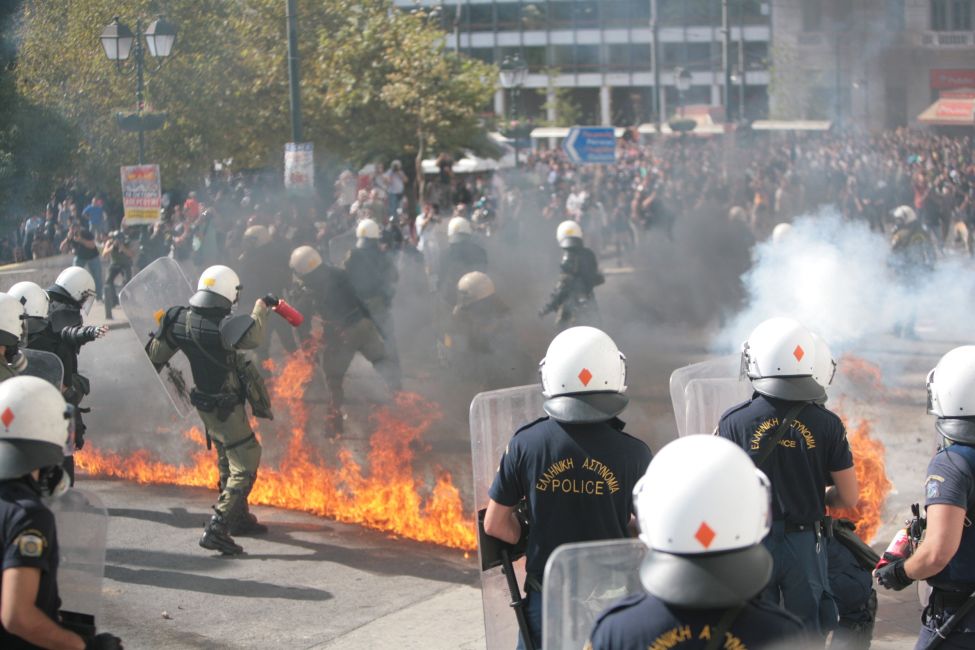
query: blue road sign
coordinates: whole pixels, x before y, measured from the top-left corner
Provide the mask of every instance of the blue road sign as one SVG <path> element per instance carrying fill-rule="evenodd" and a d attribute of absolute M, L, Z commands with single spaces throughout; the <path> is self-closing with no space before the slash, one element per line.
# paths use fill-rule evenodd
<path fill-rule="evenodd" d="M 567 154 L 571 161 L 577 164 L 612 164 L 616 162 L 616 146 L 615 129 L 611 127 L 573 127 L 562 143 L 563 151 Z"/>

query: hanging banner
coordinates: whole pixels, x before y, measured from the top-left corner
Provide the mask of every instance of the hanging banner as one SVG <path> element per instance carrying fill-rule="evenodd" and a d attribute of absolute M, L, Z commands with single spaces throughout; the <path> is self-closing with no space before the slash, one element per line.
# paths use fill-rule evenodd
<path fill-rule="evenodd" d="M 299 192 L 311 192 L 314 188 L 314 166 L 313 143 L 285 143 L 285 169 L 284 184 L 286 189 Z"/>
<path fill-rule="evenodd" d="M 162 205 L 162 195 L 159 165 L 154 165 L 121 166 L 121 174 L 122 194 L 125 220 L 128 226 L 147 225 L 154 224 L 159 218 Z"/>

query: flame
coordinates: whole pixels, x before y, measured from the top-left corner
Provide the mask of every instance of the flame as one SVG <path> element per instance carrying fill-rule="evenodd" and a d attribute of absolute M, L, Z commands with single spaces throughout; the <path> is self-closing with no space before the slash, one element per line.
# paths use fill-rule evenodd
<path fill-rule="evenodd" d="M 881 391 L 885 388 L 882 379 L 882 374 L 879 366 L 855 355 L 847 353 L 840 358 L 837 367 L 837 371 L 853 383 L 874 390 Z"/>
<path fill-rule="evenodd" d="M 867 420 L 860 420 L 852 429 L 847 425 L 847 436 L 853 456 L 855 472 L 859 486 L 859 501 L 854 509 L 830 509 L 829 514 L 835 518 L 848 518 L 856 524 L 856 533 L 865 542 L 869 544 L 880 527 L 883 509 L 886 499 L 892 488 L 892 484 L 887 476 L 885 464 L 885 447 L 881 441 L 871 436 L 871 426 Z"/>
<path fill-rule="evenodd" d="M 372 429 L 365 470 L 348 448 L 339 449 L 337 466 L 330 467 L 317 448 L 309 444 L 305 436 L 310 416 L 304 398 L 305 390 L 314 373 L 316 345 L 311 345 L 292 354 L 280 370 L 271 359 L 264 366 L 273 373 L 269 388 L 275 410 L 287 423 L 261 421 L 259 434 L 265 447 L 280 448 L 281 456 L 275 468 L 262 467 L 248 502 L 302 511 L 349 523 L 358 524 L 406 538 L 464 550 L 476 549 L 476 533 L 449 472 L 436 467 L 432 489 L 414 475 L 412 463 L 425 431 L 442 416 L 438 408 L 417 394 L 405 392 L 396 394 L 392 404 L 378 407 L 370 418 Z M 144 484 L 164 484 L 214 488 L 219 483 L 214 454 L 205 450 L 205 436 L 197 426 L 182 434 L 202 449 L 192 453 L 188 462 L 174 465 L 154 458 L 150 452 L 141 449 L 127 454 L 93 449 L 90 443 L 74 457 L 79 470 L 93 477 L 129 480 Z"/>

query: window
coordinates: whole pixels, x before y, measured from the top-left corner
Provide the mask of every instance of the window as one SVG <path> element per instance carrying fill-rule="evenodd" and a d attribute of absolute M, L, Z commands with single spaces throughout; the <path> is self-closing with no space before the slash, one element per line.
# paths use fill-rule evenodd
<path fill-rule="evenodd" d="M 582 71 L 591 70 L 597 70 L 600 66 L 600 47 L 597 45 L 575 45 L 575 62 L 577 69 Z"/>
<path fill-rule="evenodd" d="M 967 31 L 972 29 L 972 0 L 931 0 L 930 24 L 933 31 Z"/>
<path fill-rule="evenodd" d="M 886 0 L 885 24 L 888 31 L 895 32 L 902 32 L 905 28 L 905 0 Z"/>
<path fill-rule="evenodd" d="M 946 31 L 948 28 L 948 0 L 932 0 L 931 5 L 931 29 L 935 31 Z"/>
<path fill-rule="evenodd" d="M 600 6 L 599 10 L 600 12 L 601 23 L 604 28 L 622 28 L 630 26 L 629 9 L 631 3 L 627 0 L 605 0 Z"/>
<path fill-rule="evenodd" d="M 467 51 L 468 55 L 473 58 L 488 63 L 494 63 L 494 48 L 469 48 Z"/>
<path fill-rule="evenodd" d="M 972 11 L 971 0 L 954 0 L 952 3 L 952 18 L 951 22 L 952 30 L 959 31 L 967 31 L 972 29 Z"/>
<path fill-rule="evenodd" d="M 580 28 L 597 27 L 599 24 L 599 12 L 598 3 L 590 0 L 577 0 L 571 4 L 574 21 L 574 26 Z"/>
<path fill-rule="evenodd" d="M 802 14 L 802 27 L 803 31 L 818 31 L 821 29 L 822 17 L 822 0 L 804 0 L 800 3 Z"/>
<path fill-rule="evenodd" d="M 662 43 L 661 52 L 661 66 L 680 66 L 704 69 L 710 67 L 712 60 L 711 43 Z"/>
<path fill-rule="evenodd" d="M 491 4 L 471 4 L 465 7 L 469 13 L 470 25 L 472 29 L 477 30 L 493 29 L 494 24 L 493 7 Z"/>
<path fill-rule="evenodd" d="M 521 8 L 518 3 L 506 2 L 500 2 L 496 4 L 497 20 L 497 28 L 500 30 L 516 30 L 520 28 L 521 22 Z"/>
<path fill-rule="evenodd" d="M 572 3 L 565 0 L 551 0 L 548 4 L 548 29 L 563 29 L 572 27 Z"/>

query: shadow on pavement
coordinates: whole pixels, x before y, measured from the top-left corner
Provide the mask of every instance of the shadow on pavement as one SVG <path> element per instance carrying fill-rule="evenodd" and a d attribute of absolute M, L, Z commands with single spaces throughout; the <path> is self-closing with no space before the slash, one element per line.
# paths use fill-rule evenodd
<path fill-rule="evenodd" d="M 331 593 L 319 589 L 295 587 L 286 587 L 249 580 L 243 580 L 228 578 L 224 579 L 179 572 L 170 571 L 131 569 L 108 564 L 105 568 L 105 577 L 120 582 L 204 593 L 213 595 L 255 598 L 272 598 L 289 600 L 324 601 L 334 598 Z"/>

